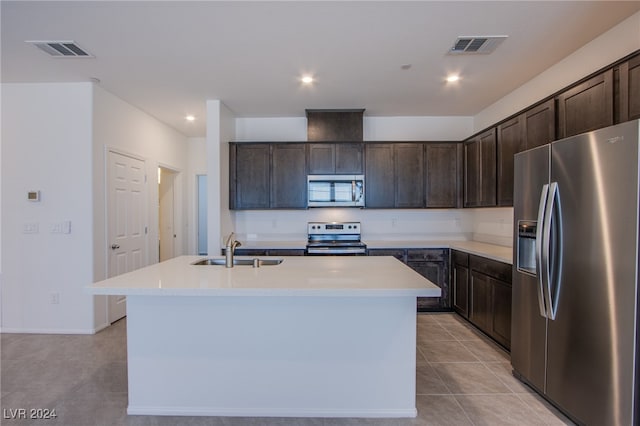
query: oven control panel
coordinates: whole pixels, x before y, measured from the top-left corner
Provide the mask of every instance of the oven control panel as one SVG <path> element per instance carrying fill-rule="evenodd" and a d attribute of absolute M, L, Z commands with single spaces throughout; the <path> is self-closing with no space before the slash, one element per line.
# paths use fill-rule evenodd
<path fill-rule="evenodd" d="M 308 235 L 321 234 L 361 234 L 360 228 L 361 228 L 360 222 L 308 222 Z"/>

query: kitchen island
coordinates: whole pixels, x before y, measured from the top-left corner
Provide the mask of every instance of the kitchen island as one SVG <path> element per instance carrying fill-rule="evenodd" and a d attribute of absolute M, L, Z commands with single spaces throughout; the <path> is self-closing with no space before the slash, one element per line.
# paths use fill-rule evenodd
<path fill-rule="evenodd" d="M 87 290 L 94 295 L 127 295 L 128 414 L 176 415 L 331 417 L 415 417 L 416 315 L 416 297 L 440 297 L 440 289 L 393 257 L 284 257 L 281 264 L 261 267 L 192 265 L 203 257 L 183 256 L 91 285 Z"/>

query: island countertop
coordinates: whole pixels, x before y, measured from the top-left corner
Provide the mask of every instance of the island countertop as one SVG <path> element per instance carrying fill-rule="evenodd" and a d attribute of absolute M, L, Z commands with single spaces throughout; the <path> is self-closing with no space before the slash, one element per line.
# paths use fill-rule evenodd
<path fill-rule="evenodd" d="M 131 295 L 186 296 L 314 296 L 337 297 L 381 297 L 398 296 L 421 297 L 440 297 L 441 289 L 399 261 L 391 257 L 345 256 L 284 256 L 282 264 L 255 268 L 248 266 L 231 267 L 191 264 L 205 258 L 224 258 L 219 256 L 181 256 L 176 258 L 95 283 L 86 288 L 89 293 L 97 295 Z M 235 256 L 239 259 L 253 257 Z M 260 255 L 261 259 L 269 259 Z"/>

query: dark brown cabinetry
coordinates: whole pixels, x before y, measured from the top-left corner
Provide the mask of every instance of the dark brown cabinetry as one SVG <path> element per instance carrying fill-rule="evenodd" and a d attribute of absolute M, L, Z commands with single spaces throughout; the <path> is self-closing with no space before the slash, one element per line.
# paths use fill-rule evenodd
<path fill-rule="evenodd" d="M 464 157 L 465 161 L 464 178 L 464 207 L 479 207 L 496 206 L 496 128 L 492 128 L 464 143 Z"/>
<path fill-rule="evenodd" d="M 368 255 L 373 256 L 391 256 L 395 257 L 441 288 L 443 295 L 439 298 L 418 298 L 417 306 L 418 312 L 437 311 L 450 311 L 451 304 L 449 288 L 448 265 L 448 249 L 403 249 L 381 248 L 379 249 L 368 249 Z"/>
<path fill-rule="evenodd" d="M 448 249 L 407 249 L 407 265 L 436 285 L 441 288 L 441 297 L 437 298 L 418 298 L 417 305 L 418 312 L 439 311 L 449 311 L 451 307 L 450 298 L 448 272 Z"/>
<path fill-rule="evenodd" d="M 529 109 L 522 114 L 522 118 L 524 126 L 524 137 L 525 145 L 523 149 L 530 149 L 550 143 L 556 139 L 556 115 L 555 100 L 551 99 Z"/>
<path fill-rule="evenodd" d="M 563 138 L 609 126 L 614 124 L 613 85 L 613 70 L 609 69 L 596 76 L 565 91 L 557 96 L 558 108 L 558 138 Z"/>
<path fill-rule="evenodd" d="M 458 143 L 425 143 L 425 186 L 426 190 L 425 205 L 428 208 L 455 208 L 461 206 L 460 198 L 461 190 L 460 186 L 461 180 L 461 169 L 462 145 Z"/>
<path fill-rule="evenodd" d="M 271 200 L 270 207 L 277 209 L 302 209 L 307 208 L 306 167 L 306 148 L 305 144 L 295 143 L 277 143 L 272 145 L 271 176 Z"/>
<path fill-rule="evenodd" d="M 238 248 L 233 252 L 237 256 L 305 256 L 305 249 L 273 249 L 269 248 L 263 249 L 252 249 Z M 223 247 L 220 254 L 225 255 L 225 249 Z"/>
<path fill-rule="evenodd" d="M 365 148 L 365 205 L 369 208 L 419 208 L 424 207 L 424 147 L 422 143 L 400 143 L 396 144 L 388 143 L 366 143 Z"/>
<path fill-rule="evenodd" d="M 615 71 L 618 90 L 616 92 L 616 103 L 617 107 L 616 112 L 616 122 L 624 122 L 640 118 L 640 56 L 636 56 L 621 64 Z"/>
<path fill-rule="evenodd" d="M 420 143 L 401 143 L 394 145 L 395 193 L 394 207 L 401 208 L 421 208 L 425 206 L 424 187 L 424 145 Z"/>
<path fill-rule="evenodd" d="M 519 152 L 524 150 L 524 116 L 521 115 L 501 124 L 497 128 L 497 197 L 497 206 L 513 206 L 514 174 L 514 155 Z"/>
<path fill-rule="evenodd" d="M 230 144 L 230 209 L 268 209 L 270 205 L 270 156 L 271 148 L 270 144 L 259 143 Z"/>
<path fill-rule="evenodd" d="M 395 195 L 394 191 L 395 187 L 394 150 L 392 144 L 367 143 L 365 146 L 365 204 L 367 208 L 391 208 L 395 207 Z"/>
<path fill-rule="evenodd" d="M 465 318 L 469 319 L 470 292 L 469 291 L 469 254 L 455 250 L 451 250 L 451 278 L 452 302 L 452 306 L 455 311 Z"/>
<path fill-rule="evenodd" d="M 511 288 L 512 274 L 512 265 L 473 255 L 469 255 L 469 290 L 471 297 L 469 305 L 469 320 L 497 342 L 506 348 L 510 349 L 511 333 L 511 304 L 512 292 Z"/>
<path fill-rule="evenodd" d="M 302 143 L 231 143 L 230 148 L 230 209 L 301 209 L 307 207 L 306 194 L 306 145 Z"/>
<path fill-rule="evenodd" d="M 310 143 L 308 149 L 308 164 L 309 174 L 363 174 L 363 143 L 345 143 Z"/>

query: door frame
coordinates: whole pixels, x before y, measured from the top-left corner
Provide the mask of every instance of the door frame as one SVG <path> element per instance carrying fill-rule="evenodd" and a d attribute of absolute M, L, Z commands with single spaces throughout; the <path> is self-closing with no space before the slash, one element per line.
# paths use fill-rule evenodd
<path fill-rule="evenodd" d="M 105 278 L 111 278 L 110 271 L 110 252 L 108 247 L 110 239 L 110 193 L 109 195 L 111 174 L 109 164 L 109 158 L 111 153 L 127 157 L 144 162 L 145 179 L 144 192 L 143 197 L 145 201 L 143 209 L 143 215 L 146 219 L 144 239 L 145 252 L 143 259 L 143 266 L 149 265 L 149 255 L 150 251 L 149 242 L 149 201 L 148 170 L 149 160 L 143 156 L 115 147 L 105 145 L 103 152 L 104 156 L 103 168 L 104 170 L 104 230 L 104 274 Z M 111 296 L 105 297 L 105 305 L 106 325 L 111 324 L 110 317 L 110 310 Z"/>
<path fill-rule="evenodd" d="M 156 171 L 162 169 L 168 171 L 172 176 L 172 200 L 173 234 L 175 235 L 172 240 L 173 248 L 172 252 L 175 258 L 177 252 L 179 252 L 178 247 L 178 241 L 182 241 L 182 237 L 180 234 L 181 228 L 179 225 L 182 216 L 177 208 L 178 200 L 181 195 L 178 185 L 182 171 L 172 166 L 168 166 L 162 163 L 158 163 Z M 157 196 L 158 206 L 157 217 L 158 228 L 160 225 L 160 218 L 162 209 L 160 201 L 160 195 L 158 191 L 158 198 Z M 162 250 L 160 244 L 161 233 L 158 229 L 158 242 L 159 240 L 158 259 L 161 259 L 161 254 Z"/>

